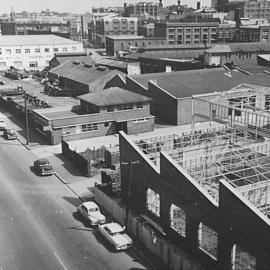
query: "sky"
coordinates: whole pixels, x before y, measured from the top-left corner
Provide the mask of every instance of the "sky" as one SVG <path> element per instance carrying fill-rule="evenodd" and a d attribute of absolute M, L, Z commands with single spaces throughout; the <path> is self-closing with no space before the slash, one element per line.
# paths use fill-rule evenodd
<path fill-rule="evenodd" d="M 143 0 L 5 0 L 0 0 L 0 13 L 9 13 L 12 5 L 15 12 L 20 12 L 24 10 L 32 12 L 34 11 L 38 12 L 45 9 L 49 8 L 53 11 L 63 12 L 84 13 L 88 11 L 91 12 L 91 7 L 96 7 L 123 6 L 124 3 L 133 3 L 143 1 Z M 202 6 L 210 6 L 212 0 L 181 0 L 181 4 L 187 4 L 188 6 L 195 7 L 197 1 L 201 1 Z M 164 6 L 175 4 L 177 4 L 177 0 L 163 0 Z M 159 0 L 150 0 L 156 3 Z M 144 0 L 145 1 L 150 1 L 148 0 Z"/>

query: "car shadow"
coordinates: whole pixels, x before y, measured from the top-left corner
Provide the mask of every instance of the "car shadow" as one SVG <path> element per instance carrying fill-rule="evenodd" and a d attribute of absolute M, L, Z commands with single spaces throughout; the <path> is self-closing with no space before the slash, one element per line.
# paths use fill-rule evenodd
<path fill-rule="evenodd" d="M 33 165 L 29 166 L 31 172 L 37 176 L 40 176 Z"/>
<path fill-rule="evenodd" d="M 114 253 L 119 253 L 124 251 L 118 251 L 102 236 L 98 229 L 92 232 L 94 236 L 95 237 L 97 242 L 103 245 L 109 252 Z"/>

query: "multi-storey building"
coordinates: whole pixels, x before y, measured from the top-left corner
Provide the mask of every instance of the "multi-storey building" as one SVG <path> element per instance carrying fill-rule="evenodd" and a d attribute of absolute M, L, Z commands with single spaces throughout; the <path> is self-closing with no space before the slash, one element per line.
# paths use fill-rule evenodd
<path fill-rule="evenodd" d="M 208 43 L 212 43 L 217 42 L 217 33 L 219 22 L 162 22 L 155 24 L 155 36 L 165 37 L 167 44 L 193 44 Z"/>
<path fill-rule="evenodd" d="M 76 42 L 72 40 L 53 35 L 30 35 L 26 36 L 22 35 L 11 35 L 7 36 L 0 36 L 0 70 L 5 70 L 12 66 L 20 69 L 35 70 L 39 70 L 49 65 L 49 61 L 53 58 L 55 53 L 60 52 L 82 52 L 83 48 L 82 43 Z"/>
<path fill-rule="evenodd" d="M 236 39 L 236 34 L 237 30 L 236 28 L 236 24 L 235 22 L 231 23 L 231 22 L 229 23 L 223 23 L 219 24 L 218 29 L 218 42 L 234 42 Z"/>
<path fill-rule="evenodd" d="M 155 17 L 158 15 L 159 9 L 163 8 L 162 1 L 158 2 L 160 3 L 146 2 L 140 2 L 132 4 L 127 5 L 126 3 L 124 6 L 124 12 L 125 16 L 129 17 L 132 16 L 139 16 L 147 14 L 147 15 L 151 17 Z"/>
<path fill-rule="evenodd" d="M 98 47 L 105 47 L 106 40 L 106 36 L 130 35 L 138 35 L 138 18 L 134 17 L 135 18 L 119 17 L 107 17 L 96 21 L 96 38 Z"/>
<path fill-rule="evenodd" d="M 270 24 L 262 24 L 264 25 L 259 25 L 241 26 L 239 29 L 239 33 L 237 36 L 239 42 L 269 42 L 270 40 Z"/>
<path fill-rule="evenodd" d="M 234 15 L 236 20 L 238 17 L 253 18 L 263 18 L 270 19 L 270 2 L 266 0 L 262 0 L 244 1 L 229 1 L 227 0 L 222 6 L 226 9 L 232 16 L 233 17 Z"/>

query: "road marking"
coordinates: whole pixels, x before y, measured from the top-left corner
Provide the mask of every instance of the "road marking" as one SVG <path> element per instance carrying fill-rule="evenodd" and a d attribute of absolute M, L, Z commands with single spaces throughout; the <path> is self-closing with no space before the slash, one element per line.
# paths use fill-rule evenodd
<path fill-rule="evenodd" d="M 55 251 L 54 254 L 58 261 L 65 270 L 68 270 L 60 258 Z"/>

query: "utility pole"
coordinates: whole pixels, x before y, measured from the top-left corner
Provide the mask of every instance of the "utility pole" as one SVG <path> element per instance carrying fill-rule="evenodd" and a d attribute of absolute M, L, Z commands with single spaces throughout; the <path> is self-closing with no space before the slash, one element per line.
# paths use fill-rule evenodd
<path fill-rule="evenodd" d="M 128 222 L 129 206 L 129 200 L 131 199 L 129 199 L 131 191 L 131 185 L 132 179 L 133 173 L 132 175 L 133 171 L 132 168 L 134 164 L 138 164 L 139 162 L 138 160 L 136 161 L 123 162 L 120 164 L 124 165 L 128 165 L 129 166 L 128 183 L 127 198 L 126 205 L 125 222 L 125 226 L 127 229 Z"/>
<path fill-rule="evenodd" d="M 29 145 L 29 127 L 28 118 L 27 103 L 26 92 L 24 96 L 25 106 L 25 113 L 26 129 L 26 144 Z"/>

